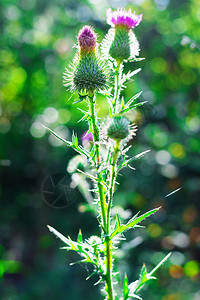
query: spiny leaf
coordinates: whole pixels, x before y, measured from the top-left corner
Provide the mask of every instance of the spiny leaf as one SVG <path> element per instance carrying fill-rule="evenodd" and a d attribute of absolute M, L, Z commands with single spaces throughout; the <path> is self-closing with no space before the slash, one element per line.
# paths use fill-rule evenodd
<path fill-rule="evenodd" d="M 74 104 L 84 101 L 87 97 L 89 95 L 80 95 L 79 93 L 79 97 L 78 100 L 74 101 L 73 104 Z"/>
<path fill-rule="evenodd" d="M 143 266 L 141 270 L 141 272 L 139 278 L 139 283 L 136 290 L 138 290 L 149 280 L 151 279 L 149 278 L 148 277 L 147 270 L 145 264 L 143 264 Z"/>
<path fill-rule="evenodd" d="M 146 153 L 150 152 L 150 150 L 145 150 L 147 151 L 144 151 L 140 153 L 129 159 L 122 164 L 122 166 L 125 166 L 138 159 L 142 158 Z"/>
<path fill-rule="evenodd" d="M 43 128 L 44 127 L 51 133 L 56 137 L 59 139 L 68 146 L 71 147 L 72 145 L 72 143 L 68 141 L 67 141 L 61 137 L 59 135 L 49 128 L 42 124 Z"/>
<path fill-rule="evenodd" d="M 129 298 L 132 298 L 142 300 L 142 298 L 135 294 L 129 294 Z"/>
<path fill-rule="evenodd" d="M 166 255 L 162 261 L 148 274 L 148 276 L 152 276 L 155 272 L 164 262 L 168 260 L 168 259 L 171 255 L 172 253 L 171 252 L 167 255 Z"/>
<path fill-rule="evenodd" d="M 125 273 L 124 281 L 123 290 L 123 294 L 124 300 L 127 300 L 129 295 L 128 280 L 127 276 Z"/>
<path fill-rule="evenodd" d="M 138 93 L 132 97 L 131 98 L 126 104 L 126 107 L 129 107 L 138 97 L 139 99 L 140 94 L 141 96 L 142 91 Z"/>
<path fill-rule="evenodd" d="M 73 131 L 72 138 L 72 143 L 75 148 L 79 147 L 78 146 L 78 139 L 76 135 L 75 135 Z"/>
<path fill-rule="evenodd" d="M 81 229 L 79 229 L 78 238 L 77 236 L 77 241 L 78 243 L 82 243 L 83 241 Z"/>
<path fill-rule="evenodd" d="M 122 168 L 127 166 L 132 162 L 143 157 L 146 153 L 150 152 L 150 150 L 145 150 L 147 151 L 144 151 L 127 160 L 125 160 L 125 156 L 123 156 L 122 160 L 118 167 L 118 171 Z"/>
<path fill-rule="evenodd" d="M 84 148 L 80 145 L 78 145 L 78 138 L 73 134 L 72 138 L 72 142 L 67 141 L 61 137 L 56 133 L 52 130 L 44 125 L 42 126 L 44 127 L 52 134 L 59 139 L 68 146 L 73 148 L 73 149 L 79 153 L 84 155 L 88 158 L 90 159 L 91 157 L 90 153 Z"/>
<path fill-rule="evenodd" d="M 71 246 L 71 243 L 69 239 L 64 236 L 55 229 L 52 227 L 48 225 L 47 226 L 48 228 L 50 232 L 51 232 L 55 235 L 66 244 L 69 246 Z"/>
<path fill-rule="evenodd" d="M 140 102 L 127 108 L 122 110 L 122 111 L 119 112 L 121 113 L 125 113 L 131 110 L 143 105 L 149 101 L 143 101 L 145 102 Z"/>
<path fill-rule="evenodd" d="M 131 228 L 133 228 L 139 223 L 156 212 L 160 209 L 160 208 L 160 207 L 147 212 L 144 214 L 138 217 L 137 216 L 137 215 L 132 218 L 126 225 L 122 225 L 116 226 L 116 228 L 112 233 L 110 237 L 111 239 L 118 234 L 120 234 L 125 231 Z"/>
<path fill-rule="evenodd" d="M 83 170 L 77 169 L 77 171 L 89 178 L 95 182 L 97 182 L 97 177 L 95 177 L 92 175 L 88 173 L 81 171 Z"/>
<path fill-rule="evenodd" d="M 138 62 L 144 60 L 146 58 L 135 58 L 128 60 L 131 62 L 135 62 L 133 61 Z"/>
<path fill-rule="evenodd" d="M 125 107 L 124 97 L 122 97 L 121 102 L 121 107 L 120 111 L 122 111 Z"/>
<path fill-rule="evenodd" d="M 79 108 L 77 109 L 79 110 L 83 113 L 83 117 L 81 117 L 81 119 L 77 122 L 80 122 L 86 119 L 91 119 L 91 116 L 88 111 L 85 111 Z"/>
<path fill-rule="evenodd" d="M 106 189 L 110 188 L 108 186 L 103 179 L 100 181 L 98 179 L 98 178 L 88 173 L 81 171 L 83 170 L 77 169 L 77 171 L 81 173 L 95 182 L 98 182 L 98 180 L 102 186 L 103 185 Z"/>
<path fill-rule="evenodd" d="M 126 74 L 124 74 L 121 82 L 122 84 L 128 80 L 132 79 L 130 78 L 132 77 L 141 71 L 141 68 L 139 68 L 131 72 L 130 71 Z"/>
<path fill-rule="evenodd" d="M 139 280 L 137 280 L 131 288 L 132 288 L 133 292 L 138 292 L 144 285 L 144 284 L 150 280 L 154 280 L 157 278 L 153 276 L 152 276 L 157 269 L 170 257 L 171 253 L 168 254 L 168 255 L 164 257 L 164 258 L 152 271 L 148 273 L 146 268 L 145 263 L 143 266 L 141 270 Z"/>
<path fill-rule="evenodd" d="M 120 221 L 119 216 L 120 215 L 116 214 L 116 226 L 119 227 L 120 225 Z"/>

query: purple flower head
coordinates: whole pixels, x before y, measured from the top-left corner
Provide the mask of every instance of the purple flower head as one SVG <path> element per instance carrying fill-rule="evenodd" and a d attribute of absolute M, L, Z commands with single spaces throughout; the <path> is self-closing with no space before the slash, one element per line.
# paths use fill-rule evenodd
<path fill-rule="evenodd" d="M 90 132 L 86 131 L 86 133 L 85 131 L 81 138 L 82 140 L 82 142 L 93 141 L 93 134 Z"/>
<path fill-rule="evenodd" d="M 139 25 L 139 24 L 142 20 L 142 14 L 138 15 L 136 15 L 135 12 L 133 14 L 130 8 L 129 11 L 124 10 L 126 9 L 122 9 L 122 8 L 115 11 L 112 11 L 110 7 L 107 11 L 107 24 L 111 25 L 112 27 L 121 26 L 125 26 L 127 29 L 128 30 L 135 27 Z"/>
<path fill-rule="evenodd" d="M 84 26 L 79 32 L 78 38 L 78 42 L 80 47 L 81 52 L 88 52 L 94 50 L 97 45 L 96 41 L 97 37 L 95 33 L 92 28 L 93 27 L 88 26 Z"/>

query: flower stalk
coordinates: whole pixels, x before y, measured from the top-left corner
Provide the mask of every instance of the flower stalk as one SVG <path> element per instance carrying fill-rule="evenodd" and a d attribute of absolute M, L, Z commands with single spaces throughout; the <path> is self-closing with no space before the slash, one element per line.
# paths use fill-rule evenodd
<path fill-rule="evenodd" d="M 49 226 L 49 230 L 62 240 L 65 244 L 65 249 L 78 252 L 82 258 L 81 262 L 93 264 L 94 270 L 93 274 L 98 274 L 100 278 L 99 282 L 103 282 L 105 286 L 106 300 L 114 300 L 134 298 L 141 299 L 138 294 L 146 282 L 150 280 L 155 279 L 152 275 L 162 263 L 165 259 L 148 274 L 145 265 L 143 266 L 138 280 L 129 284 L 126 275 L 123 284 L 119 283 L 123 288 L 122 292 L 114 288 L 113 279 L 113 267 L 117 268 L 115 262 L 113 255 L 113 239 L 118 235 L 122 234 L 129 229 L 134 228 L 142 221 L 156 212 L 159 208 L 152 209 L 140 216 L 136 215 L 123 225 L 120 223 L 125 221 L 117 214 L 113 217 L 112 208 L 114 204 L 114 194 L 117 175 L 120 169 L 129 166 L 134 160 L 142 156 L 149 151 L 145 151 L 131 158 L 127 158 L 126 154 L 129 148 L 126 143 L 136 135 L 137 127 L 123 114 L 144 104 L 144 102 L 133 103 L 139 97 L 140 93 L 134 96 L 128 101 L 122 102 L 119 110 L 119 103 L 122 88 L 125 88 L 124 83 L 124 78 L 131 79 L 137 72 L 123 74 L 123 65 L 128 61 L 134 61 L 136 56 L 139 55 L 139 44 L 132 30 L 141 22 L 142 16 L 123 9 L 119 9 L 113 12 L 110 8 L 107 12 L 107 22 L 112 27 L 102 43 L 103 57 L 99 56 L 97 40 L 97 36 L 91 26 L 84 26 L 80 31 L 78 37 L 77 53 L 70 69 L 66 69 L 64 80 L 64 85 L 74 93 L 78 94 L 79 98 L 75 103 L 82 101 L 86 101 L 88 106 L 88 110 L 83 112 L 84 115 L 82 120 L 88 120 L 90 138 L 92 142 L 89 146 L 90 150 L 83 145 L 79 145 L 77 136 L 73 134 L 71 142 L 65 140 L 50 129 L 48 130 L 68 146 L 73 148 L 80 155 L 86 158 L 87 163 L 82 165 L 84 171 L 77 168 L 77 172 L 79 171 L 84 179 L 88 177 L 95 183 L 95 192 L 98 203 L 94 200 L 93 204 L 95 207 L 94 213 L 98 212 L 98 219 L 101 230 L 101 236 L 92 236 L 88 239 L 84 240 L 80 230 L 76 241 L 65 237 L 56 230 Z M 99 123 L 96 111 L 97 92 L 106 92 L 105 105 L 108 105 L 109 111 L 109 115 L 105 117 L 103 122 Z M 109 80 L 110 76 L 115 77 L 115 82 L 111 84 Z"/>
<path fill-rule="evenodd" d="M 100 155 L 99 144 L 100 140 L 99 139 L 99 132 L 96 114 L 95 113 L 95 96 L 93 91 L 91 91 L 90 94 L 89 98 L 90 108 L 90 113 L 92 126 L 92 130 L 94 139 L 95 153 L 96 163 L 97 179 L 97 183 L 99 198 L 101 210 L 101 214 L 103 222 L 103 224 L 102 224 L 105 231 L 106 225 L 106 213 L 107 207 L 106 203 L 105 196 L 104 188 L 102 182 L 101 174 L 99 171 L 101 163 L 101 159 Z"/>
<path fill-rule="evenodd" d="M 119 62 L 117 62 L 117 66 L 114 68 L 115 72 L 115 81 L 114 96 L 113 103 L 114 113 L 116 112 L 116 108 L 119 98 L 120 87 L 121 73 L 122 73 L 121 70 L 121 63 Z"/>

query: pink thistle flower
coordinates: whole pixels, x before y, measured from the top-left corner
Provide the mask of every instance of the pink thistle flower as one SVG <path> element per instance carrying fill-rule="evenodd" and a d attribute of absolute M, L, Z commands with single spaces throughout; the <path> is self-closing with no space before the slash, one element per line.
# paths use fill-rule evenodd
<path fill-rule="evenodd" d="M 93 134 L 91 132 L 85 131 L 87 132 L 84 132 L 81 138 L 82 139 L 82 143 L 84 148 L 88 148 L 88 150 L 91 146 L 91 142 L 92 143 L 94 139 L 93 138 Z"/>
<path fill-rule="evenodd" d="M 111 25 L 112 27 L 121 26 L 125 26 L 127 29 L 128 30 L 135 27 L 139 25 L 142 20 L 142 14 L 138 15 L 136 15 L 135 12 L 133 14 L 130 8 L 129 11 L 124 10 L 126 9 L 122 9 L 122 8 L 115 11 L 112 11 L 110 7 L 107 11 L 106 16 L 107 14 L 107 24 Z"/>
<path fill-rule="evenodd" d="M 86 131 L 86 133 L 85 131 L 81 138 L 83 142 L 84 141 L 93 141 L 93 134 L 90 132 Z"/>
<path fill-rule="evenodd" d="M 84 26 L 80 31 L 78 37 L 78 41 L 80 48 L 81 52 L 87 52 L 94 51 L 97 45 L 96 39 L 97 41 L 97 36 L 93 30 L 92 27 L 88 26 Z"/>

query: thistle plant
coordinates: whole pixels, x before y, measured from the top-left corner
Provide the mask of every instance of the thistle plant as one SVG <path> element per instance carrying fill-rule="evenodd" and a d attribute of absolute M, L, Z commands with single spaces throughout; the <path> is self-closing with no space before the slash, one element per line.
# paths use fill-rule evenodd
<path fill-rule="evenodd" d="M 112 26 L 99 47 L 97 40 L 97 36 L 91 26 L 83 26 L 78 35 L 77 53 L 71 65 L 64 72 L 64 86 L 79 97 L 74 103 L 85 102 L 86 111 L 81 110 L 83 114 L 82 121 L 88 123 L 88 132 L 84 135 L 89 142 L 89 146 L 79 145 L 77 136 L 73 134 L 72 141 L 65 141 L 49 128 L 50 132 L 85 158 L 86 163 L 79 169 L 75 171 L 91 179 L 94 199 L 92 204 L 95 208 L 96 215 L 99 225 L 99 236 L 92 236 L 88 239 L 84 239 L 80 229 L 76 241 L 65 237 L 55 229 L 49 226 L 49 230 L 64 242 L 64 249 L 78 252 L 82 258 L 78 263 L 88 263 L 93 265 L 93 274 L 98 274 L 104 299 L 114 300 L 135 298 L 142 299 L 140 293 L 146 282 L 155 278 L 153 275 L 160 265 L 168 258 L 169 254 L 151 271 L 147 272 L 146 265 L 142 267 L 138 280 L 130 283 L 126 275 L 120 274 L 124 278 L 123 283 L 116 284 L 120 279 L 116 263 L 116 254 L 120 245 L 120 240 L 125 239 L 124 234 L 127 230 L 139 227 L 141 222 L 155 213 L 160 209 L 155 208 L 143 214 L 138 213 L 125 223 L 118 214 L 114 213 L 115 201 L 114 196 L 116 181 L 121 168 L 131 167 L 131 163 L 145 155 L 149 150 L 140 153 L 133 157 L 129 157 L 127 153 L 130 147 L 126 144 L 136 136 L 137 126 L 130 121 L 126 113 L 131 112 L 145 103 L 137 101 L 141 93 L 136 94 L 128 100 L 124 100 L 121 93 L 126 88 L 126 84 L 142 69 L 137 69 L 132 72 L 124 73 L 124 63 L 139 61 L 139 44 L 133 31 L 135 27 L 139 25 L 142 19 L 142 15 L 137 15 L 130 10 L 120 9 L 113 11 L 107 10 L 107 23 Z M 96 107 L 99 92 L 104 96 L 104 105 L 108 106 L 109 114 L 102 119 L 99 118 Z M 115 287 L 121 285 L 121 291 Z"/>

